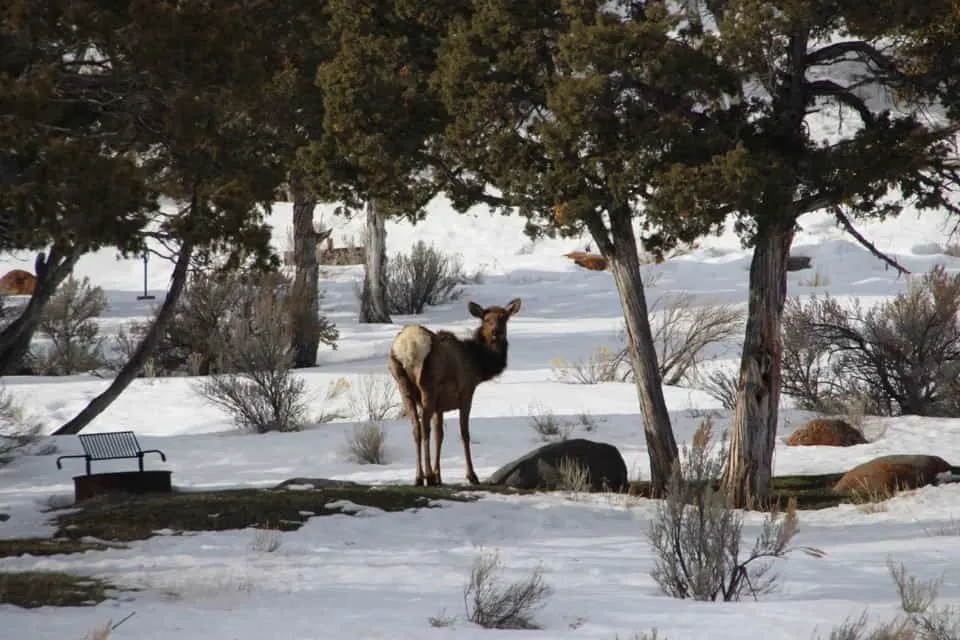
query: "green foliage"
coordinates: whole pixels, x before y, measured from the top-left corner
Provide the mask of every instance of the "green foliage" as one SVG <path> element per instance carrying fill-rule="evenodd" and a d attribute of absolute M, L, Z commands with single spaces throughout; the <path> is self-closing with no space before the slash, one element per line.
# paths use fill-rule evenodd
<path fill-rule="evenodd" d="M 423 3 L 406 0 L 379 3 L 373 0 L 332 0 L 326 4 L 326 15 L 336 48 L 331 57 L 320 63 L 316 79 L 323 96 L 323 130 L 302 155 L 314 189 L 322 198 L 343 202 L 348 209 L 357 209 L 368 199 L 377 198 L 386 213 L 420 217 L 424 205 L 438 192 L 432 177 L 429 150 L 432 139 L 443 131 L 446 115 L 429 84 L 435 67 L 436 48 L 449 20 L 466 2 Z"/>
<path fill-rule="evenodd" d="M 655 172 L 672 161 L 704 154 L 713 137 L 699 125 L 704 118 L 694 107 L 712 110 L 723 89 L 729 86 L 730 76 L 685 40 L 669 36 L 681 19 L 655 2 L 642 11 L 631 4 L 582 1 L 531 5 L 523 3 L 486 3 L 443 44 L 438 82 L 447 108 L 458 114 L 444 142 L 447 153 L 468 169 L 457 204 L 468 207 L 483 189 L 483 183 L 492 183 L 504 193 L 502 204 L 516 206 L 529 218 L 528 233 L 574 235 L 588 227 L 595 237 L 606 235 L 601 216 L 633 217 L 648 197 Z M 675 229 L 685 238 L 694 238 L 712 225 L 689 218 Z M 668 248 L 676 239 L 661 237 L 654 249 Z M 627 19 L 617 10 L 627 8 Z"/>
<path fill-rule="evenodd" d="M 240 4 L 123 2 L 115 3 L 72 1 L 59 3 L 12 3 L 0 12 L 0 123 L 0 207 L 7 230 L 2 248 L 39 248 L 55 243 L 85 251 L 112 245 L 124 252 L 140 250 L 148 221 L 158 219 L 157 233 L 169 240 L 191 234 L 199 251 L 253 252 L 266 259 L 269 235 L 261 221 L 293 154 L 278 124 L 287 98 L 283 91 L 284 39 L 276 34 L 301 4 L 261 0 Z M 157 198 L 159 193 L 191 206 L 176 214 L 157 216 Z"/>

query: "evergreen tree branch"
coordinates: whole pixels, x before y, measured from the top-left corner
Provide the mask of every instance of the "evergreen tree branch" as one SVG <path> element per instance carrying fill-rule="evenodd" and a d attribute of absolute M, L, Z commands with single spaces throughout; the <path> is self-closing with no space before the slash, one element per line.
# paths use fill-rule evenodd
<path fill-rule="evenodd" d="M 842 210 L 839 206 L 832 206 L 831 211 L 844 230 L 852 236 L 858 243 L 883 262 L 892 267 L 901 274 L 908 275 L 910 272 L 897 261 L 881 251 L 872 243 L 863 236 L 853 225 L 849 218 Z"/>

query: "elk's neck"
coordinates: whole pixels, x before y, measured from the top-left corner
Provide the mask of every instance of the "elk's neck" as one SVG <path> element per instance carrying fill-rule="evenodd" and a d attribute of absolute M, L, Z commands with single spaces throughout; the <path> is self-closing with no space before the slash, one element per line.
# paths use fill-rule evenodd
<path fill-rule="evenodd" d="M 481 381 L 487 381 L 501 374 L 507 366 L 508 343 L 505 339 L 499 344 L 495 346 L 488 345 L 478 333 L 471 338 L 465 341 L 464 344 L 470 353 L 473 367 Z"/>

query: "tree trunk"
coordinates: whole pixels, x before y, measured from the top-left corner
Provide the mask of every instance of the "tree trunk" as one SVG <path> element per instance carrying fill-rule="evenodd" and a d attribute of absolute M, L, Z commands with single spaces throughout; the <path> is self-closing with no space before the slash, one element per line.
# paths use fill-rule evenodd
<path fill-rule="evenodd" d="M 771 476 L 781 385 L 781 324 L 786 292 L 786 263 L 794 233 L 792 223 L 789 227 L 772 225 L 758 230 L 750 269 L 748 313 L 738 386 L 736 408 L 727 463 L 723 479 L 723 487 L 735 506 L 746 507 L 767 496 Z"/>
<path fill-rule="evenodd" d="M 610 262 L 612 273 L 619 295 L 626 325 L 628 346 L 641 410 L 644 422 L 644 429 L 650 464 L 652 496 L 660 496 L 667 486 L 678 452 L 663 392 L 639 264 L 638 249 L 632 227 L 628 217 L 613 226 L 614 243 L 605 242 L 594 233 L 595 240 Z"/>
<path fill-rule="evenodd" d="M 173 272 L 170 288 L 158 313 L 152 324 L 135 351 L 105 391 L 91 400 L 85 408 L 72 419 L 55 431 L 52 435 L 74 435 L 78 433 L 112 404 L 137 376 L 154 351 L 164 327 L 174 314 L 175 308 L 186 282 L 193 250 L 193 242 L 188 235 L 181 247 L 179 256 Z"/>
<path fill-rule="evenodd" d="M 380 212 L 376 200 L 369 200 L 366 206 L 366 226 L 364 239 L 365 255 L 365 274 L 360 307 L 359 323 L 391 323 L 386 300 L 386 233 L 384 216 Z"/>
<path fill-rule="evenodd" d="M 319 267 L 316 254 L 317 236 L 314 226 L 314 211 L 317 201 L 312 198 L 304 187 L 302 178 L 299 174 L 293 173 L 290 181 L 293 204 L 294 249 L 295 275 L 293 286 L 291 314 L 294 356 L 294 368 L 315 367 L 320 338 L 318 286 L 319 286 Z"/>
<path fill-rule="evenodd" d="M 19 368 L 23 359 L 27 354 L 43 310 L 60 285 L 71 273 L 78 259 L 83 252 L 74 246 L 62 253 L 54 246 L 46 257 L 43 253 L 38 254 L 35 263 L 36 284 L 34 292 L 20 316 L 0 333 L 0 375 L 9 375 L 15 373 Z"/>

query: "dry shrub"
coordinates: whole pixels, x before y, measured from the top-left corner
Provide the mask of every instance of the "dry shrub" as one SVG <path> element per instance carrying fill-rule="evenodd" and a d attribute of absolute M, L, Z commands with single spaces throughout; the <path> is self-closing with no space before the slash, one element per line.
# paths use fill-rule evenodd
<path fill-rule="evenodd" d="M 290 318 L 282 299 L 285 283 L 275 276 L 265 277 L 258 289 L 259 294 L 249 301 L 249 305 L 237 310 L 223 321 L 212 346 L 218 358 L 214 366 L 217 370 L 226 372 L 210 376 L 195 386 L 197 393 L 230 413 L 241 430 L 262 433 L 273 431 L 297 431 L 303 427 L 306 413 L 304 380 L 292 376 L 293 359 L 292 334 Z"/>
<path fill-rule="evenodd" d="M 720 403 L 722 408 L 732 411 L 736 408 L 739 372 L 734 367 L 718 367 L 706 375 L 698 374 L 697 378 L 696 387 L 704 391 Z"/>
<path fill-rule="evenodd" d="M 574 426 L 571 422 L 559 419 L 551 410 L 540 408 L 532 411 L 529 419 L 531 426 L 545 443 L 546 442 L 567 440 L 573 431 Z"/>
<path fill-rule="evenodd" d="M 272 553 L 276 551 L 281 547 L 282 543 L 281 530 L 268 527 L 259 528 L 258 527 L 250 544 L 251 550 L 258 553 Z"/>
<path fill-rule="evenodd" d="M 186 286 L 177 304 L 172 318 L 164 327 L 154 354 L 154 370 L 157 375 L 180 375 L 203 376 L 215 373 L 229 373 L 230 360 L 222 358 L 217 349 L 223 347 L 222 335 L 224 326 L 228 325 L 229 319 L 249 315 L 259 302 L 265 288 L 275 292 L 286 314 L 296 302 L 291 281 L 279 274 L 252 271 L 232 272 L 195 270 L 191 273 Z M 149 323 L 134 323 L 129 329 L 119 336 L 115 348 L 122 354 L 132 353 L 149 327 Z M 318 314 L 321 343 L 334 348 L 339 337 L 339 330 L 324 314 Z M 281 315 L 278 308 L 277 317 Z"/>
<path fill-rule="evenodd" d="M 381 423 L 372 421 L 367 421 L 354 426 L 347 439 L 347 454 L 351 461 L 361 464 L 374 464 L 381 465 L 386 463 L 386 434 Z"/>
<path fill-rule="evenodd" d="M 38 332 L 50 340 L 51 345 L 33 356 L 34 366 L 40 375 L 65 375 L 99 368 L 104 364 L 103 345 L 104 339 L 99 333 L 99 324 L 94 320 L 102 315 L 108 306 L 105 293 L 101 287 L 91 287 L 88 277 L 78 280 L 71 275 L 59 288 L 44 307 L 38 325 Z"/>
<path fill-rule="evenodd" d="M 630 640 L 665 640 L 667 639 L 658 635 L 658 631 L 655 627 L 649 632 L 638 632 L 632 635 Z M 615 640 L 619 640 L 619 635 L 617 635 Z"/>
<path fill-rule="evenodd" d="M 431 245 L 427 245 L 422 241 L 418 241 L 408 255 L 396 254 L 388 261 L 386 271 L 386 299 L 389 313 L 402 315 L 421 314 L 426 305 L 434 306 L 458 300 L 464 294 L 463 285 L 480 280 L 480 274 L 469 276 L 465 273 L 458 257 L 444 254 Z"/>
<path fill-rule="evenodd" d="M 679 385 L 686 381 L 695 380 L 706 350 L 711 346 L 721 344 L 737 337 L 743 331 L 744 311 L 735 305 L 723 304 L 696 304 L 696 297 L 687 293 L 659 296 L 650 306 L 651 326 L 661 379 L 664 385 Z M 629 366 L 629 351 L 626 347 L 616 357 L 617 366 L 623 370 L 622 380 L 634 379 L 633 373 Z"/>
<path fill-rule="evenodd" d="M 454 616 L 447 615 L 446 610 L 442 609 L 437 615 L 428 617 L 428 621 L 431 627 L 436 628 L 450 628 L 454 626 L 456 619 Z"/>
<path fill-rule="evenodd" d="M 330 408 L 352 387 L 345 377 L 340 377 L 328 384 L 328 386 L 323 398 L 324 406 L 314 420 L 317 424 L 324 424 L 344 419 L 348 417 L 346 413 L 337 408 Z"/>
<path fill-rule="evenodd" d="M 390 376 L 382 375 L 367 374 L 360 377 L 354 386 L 348 402 L 349 412 L 355 419 L 379 422 L 386 420 L 398 419 L 404 416 L 395 381 Z"/>
<path fill-rule="evenodd" d="M 619 381 L 623 376 L 619 373 L 624 364 L 618 355 L 605 346 L 599 346 L 585 358 L 569 362 L 564 358 L 558 357 L 551 360 L 551 366 L 554 376 L 558 381 L 582 384 L 594 384 Z"/>
<path fill-rule="evenodd" d="M 107 621 L 103 626 L 95 628 L 87 632 L 84 637 L 84 640 L 109 640 L 113 629 L 112 625 L 112 621 Z"/>
<path fill-rule="evenodd" d="M 832 630 L 828 638 L 832 640 L 955 640 L 960 637 L 960 608 L 935 605 L 943 577 L 927 581 L 921 581 L 909 574 L 902 563 L 897 564 L 888 558 L 887 567 L 898 593 L 902 615 L 870 629 L 867 615 L 864 611 L 857 619 L 847 621 Z"/>
<path fill-rule="evenodd" d="M 577 494 L 589 491 L 591 484 L 591 476 L 588 468 L 575 459 L 568 457 L 563 457 L 559 462 L 557 470 L 559 476 L 558 489 L 571 492 Z"/>
<path fill-rule="evenodd" d="M 784 515 L 775 510 L 768 515 L 753 546 L 745 552 L 742 546 L 743 515 L 731 507 L 731 502 L 716 488 L 726 459 L 726 437 L 722 439 L 718 452 L 711 452 L 712 422 L 709 418 L 701 422 L 693 437 L 692 446 L 681 446 L 681 457 L 687 462 L 675 466 L 667 487 L 664 499 L 659 503 L 647 534 L 656 555 L 655 566 L 651 574 L 664 593 L 676 598 L 712 601 L 734 601 L 746 594 L 756 597 L 771 591 L 775 587 L 776 575 L 770 573 L 774 559 L 784 558 L 792 549 L 790 545 L 798 526 L 795 500 L 791 500 Z M 811 554 L 817 554 L 816 550 L 802 549 Z"/>
<path fill-rule="evenodd" d="M 503 584 L 501 577 L 502 568 L 498 552 L 483 552 L 475 559 L 469 583 L 464 587 L 464 603 L 468 620 L 487 629 L 535 629 L 540 628 L 534 620 L 534 613 L 545 605 L 545 601 L 552 593 L 552 589 L 543 580 L 541 567 L 537 567 L 528 578 L 509 584 Z"/>
<path fill-rule="evenodd" d="M 16 453 L 33 452 L 41 438 L 42 424 L 30 416 L 9 390 L 4 386 L 0 386 L 0 464 L 4 464 L 10 461 Z"/>
<path fill-rule="evenodd" d="M 948 275 L 943 267 L 938 265 L 919 278 L 909 278 L 906 292 L 864 311 L 857 299 L 849 310 L 830 297 L 811 298 L 806 304 L 791 298 L 785 306 L 783 328 L 783 391 L 797 401 L 800 408 L 843 416 L 852 397 L 860 404 L 860 410 L 871 415 L 912 415 L 946 417 L 960 417 L 960 330 L 957 319 L 960 308 L 960 274 Z"/>

